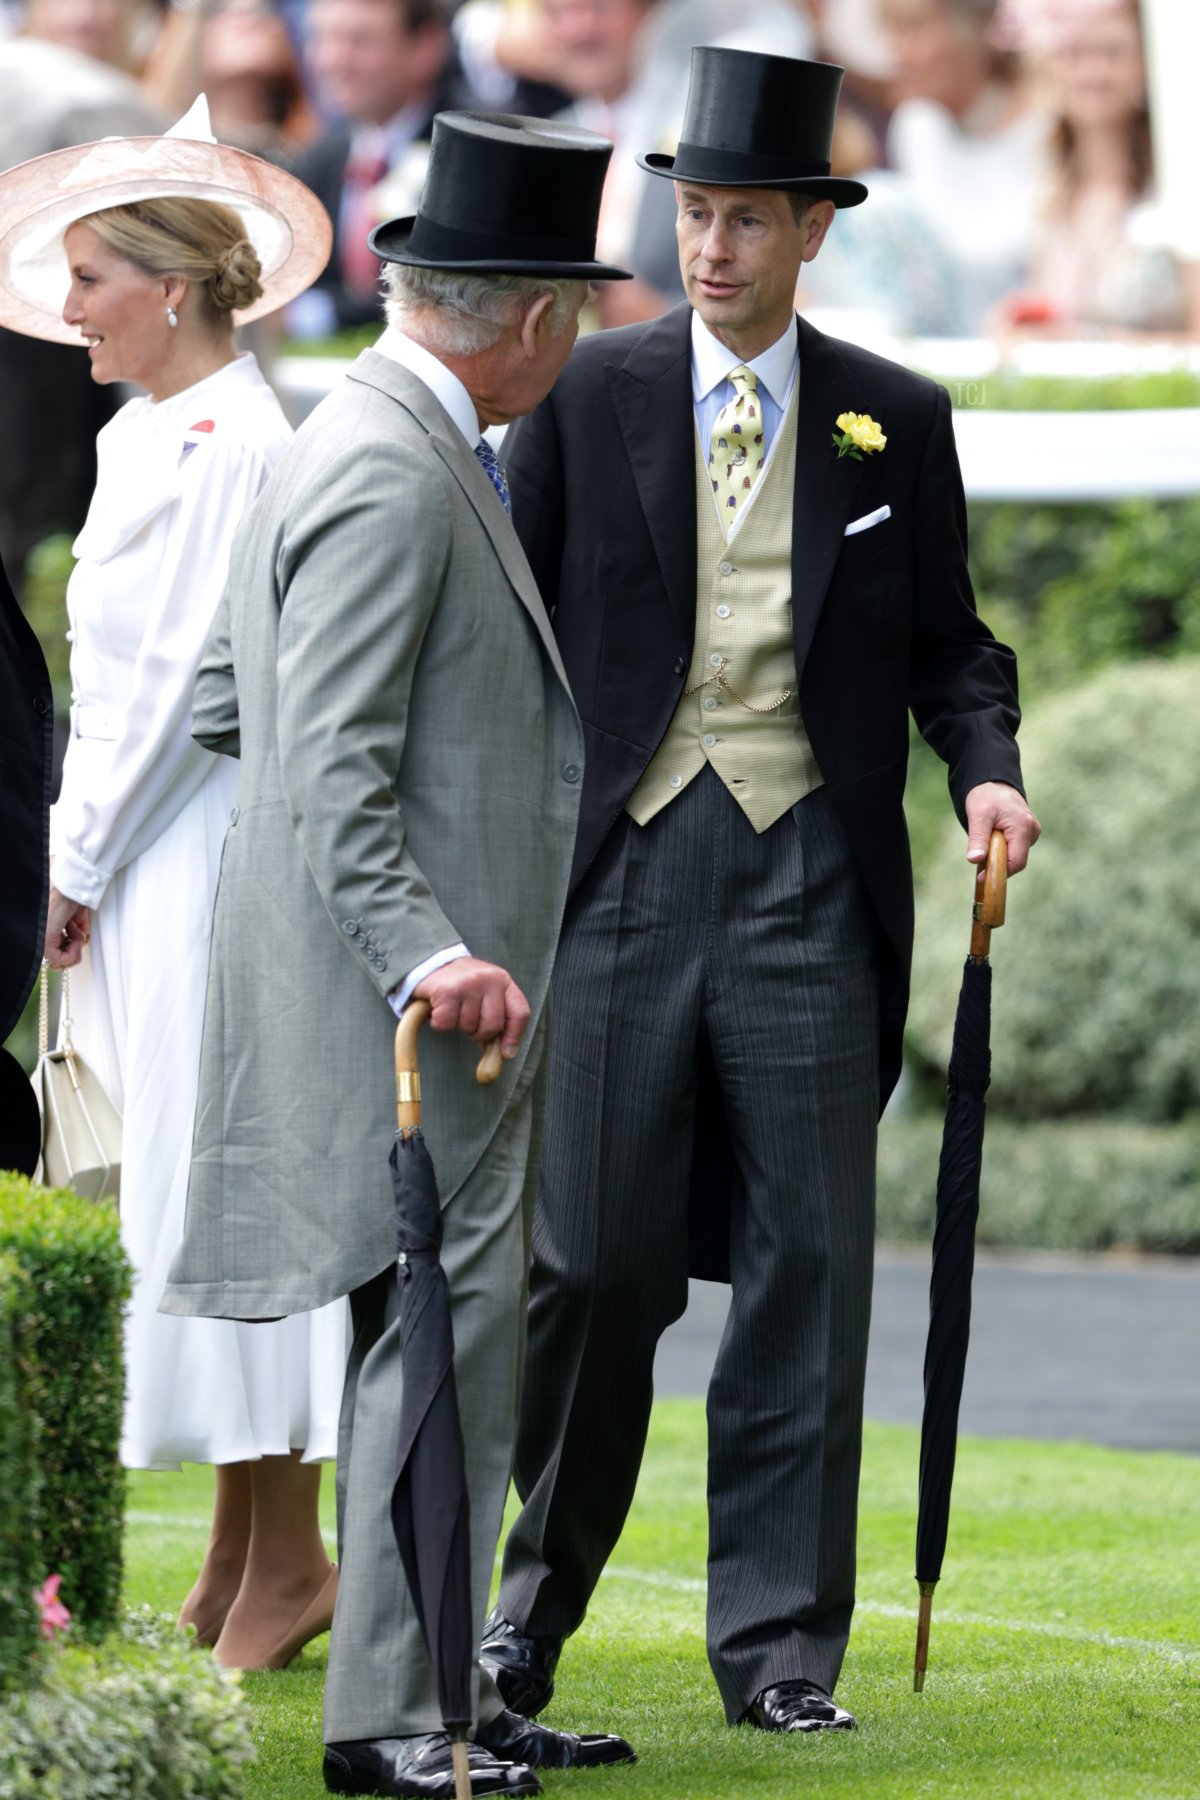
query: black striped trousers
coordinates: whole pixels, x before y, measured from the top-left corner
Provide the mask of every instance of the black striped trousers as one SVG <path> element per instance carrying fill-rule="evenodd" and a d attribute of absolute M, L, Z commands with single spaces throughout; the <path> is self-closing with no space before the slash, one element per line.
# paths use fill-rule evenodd
<path fill-rule="evenodd" d="M 643 829 L 623 814 L 569 907 L 554 977 L 554 1020 L 546 1134 L 534 1231 L 527 1364 L 514 1471 L 523 1509 L 506 1545 L 500 1603 L 507 1618 L 532 1633 L 568 1634 L 578 1626 L 631 1504 L 650 1415 L 654 1346 L 687 1299 L 687 1218 L 698 1056 L 703 1048 L 716 1070 L 738 1169 L 731 1239 L 732 1305 L 709 1389 L 709 1655 L 731 1723 L 765 1685 L 802 1676 L 832 1691 L 844 1656 L 853 1604 L 861 1416 L 871 1292 L 878 1073 L 878 1006 L 874 923 L 827 791 L 818 788 L 760 836 L 708 768 Z"/>

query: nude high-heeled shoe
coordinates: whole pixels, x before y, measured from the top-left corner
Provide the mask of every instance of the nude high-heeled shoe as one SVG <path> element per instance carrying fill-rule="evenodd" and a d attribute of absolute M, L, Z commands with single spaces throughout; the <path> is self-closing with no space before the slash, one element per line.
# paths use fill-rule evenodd
<path fill-rule="evenodd" d="M 307 1643 L 331 1629 L 338 1587 L 338 1568 L 334 1565 L 321 1589 L 269 1657 L 260 1665 L 263 1669 L 280 1670 L 287 1666 Z"/>
<path fill-rule="evenodd" d="M 263 1670 L 282 1670 L 292 1662 L 306 1644 L 329 1630 L 332 1622 L 338 1587 L 338 1568 L 333 1564 L 323 1585 L 267 1656 L 255 1662 L 242 1661 L 222 1666 L 235 1667 L 248 1672 Z"/>

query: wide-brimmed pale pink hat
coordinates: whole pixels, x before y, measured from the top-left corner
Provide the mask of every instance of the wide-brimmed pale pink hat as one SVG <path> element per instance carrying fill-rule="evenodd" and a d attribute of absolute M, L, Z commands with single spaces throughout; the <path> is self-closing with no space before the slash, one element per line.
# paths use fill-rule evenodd
<path fill-rule="evenodd" d="M 72 224 L 104 209 L 151 199 L 185 197 L 218 202 L 236 209 L 260 261 L 263 294 L 250 308 L 232 315 L 237 326 L 275 311 L 309 287 L 328 262 L 333 228 L 324 206 L 300 180 L 249 153 L 218 144 L 212 136 L 207 101 L 202 95 L 182 120 L 164 135 L 111 138 L 58 151 L 22 163 L 0 174 L 0 325 L 30 336 L 76 345 L 81 337 L 61 319 L 70 280 L 63 235 Z"/>

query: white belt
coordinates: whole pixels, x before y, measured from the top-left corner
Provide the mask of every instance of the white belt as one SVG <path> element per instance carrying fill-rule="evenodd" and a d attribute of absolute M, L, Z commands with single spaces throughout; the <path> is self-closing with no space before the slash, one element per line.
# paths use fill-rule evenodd
<path fill-rule="evenodd" d="M 72 705 L 70 709 L 71 730 L 73 737 L 114 741 L 122 735 L 124 720 L 123 707 L 82 703 Z"/>

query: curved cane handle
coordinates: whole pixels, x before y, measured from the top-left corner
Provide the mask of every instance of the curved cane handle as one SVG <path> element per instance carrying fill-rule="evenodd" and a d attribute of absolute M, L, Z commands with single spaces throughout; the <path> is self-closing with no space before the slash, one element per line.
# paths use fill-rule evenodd
<path fill-rule="evenodd" d="M 416 999 L 407 1005 L 396 1029 L 394 1047 L 397 1105 L 397 1129 L 403 1133 L 418 1129 L 421 1123 L 420 1078 L 417 1051 L 418 1032 L 430 1015 L 432 1009 L 428 1000 Z M 476 1071 L 476 1080 L 482 1085 L 489 1085 L 496 1080 L 504 1067 L 498 1037 L 485 1046 Z"/>
<path fill-rule="evenodd" d="M 984 959 L 989 954 L 991 930 L 1005 923 L 1007 871 L 1007 842 L 1003 832 L 995 829 L 990 837 L 986 861 L 976 871 L 975 899 L 972 911 L 973 922 L 970 953 L 973 958 Z"/>

